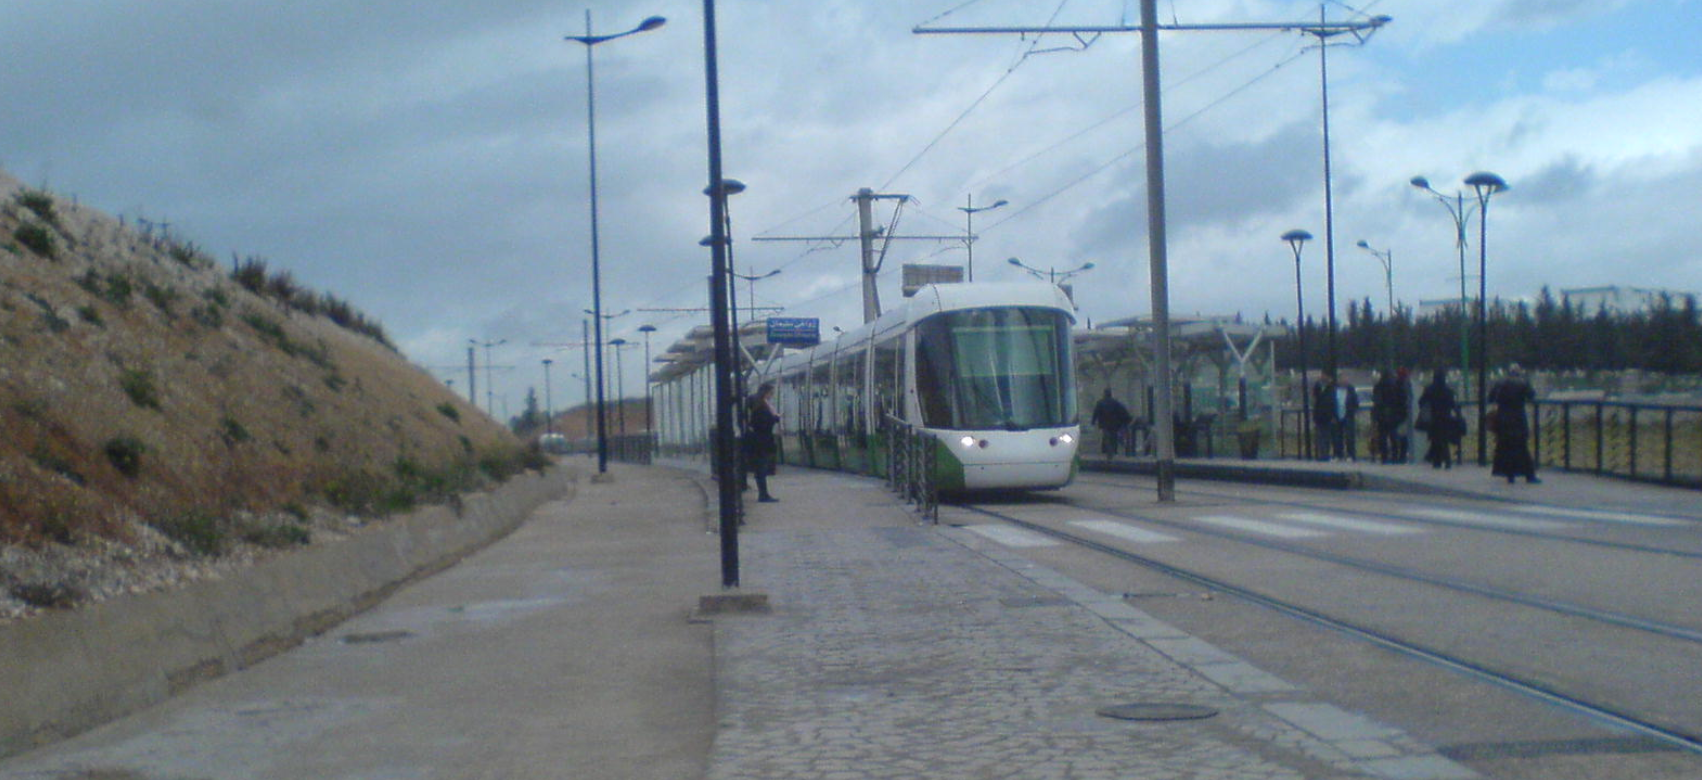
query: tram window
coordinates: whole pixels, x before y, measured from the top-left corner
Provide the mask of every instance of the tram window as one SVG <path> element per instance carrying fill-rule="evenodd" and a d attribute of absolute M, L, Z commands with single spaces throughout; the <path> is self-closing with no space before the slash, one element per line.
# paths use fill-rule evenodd
<path fill-rule="evenodd" d="M 874 386 L 876 421 L 878 425 L 884 425 L 886 416 L 890 415 L 902 417 L 902 408 L 899 403 L 900 360 L 902 341 L 894 339 L 876 345 L 874 352 Z"/>
<path fill-rule="evenodd" d="M 862 387 L 863 376 L 862 369 L 862 352 L 854 351 L 846 354 L 836 361 L 834 372 L 838 396 L 839 411 L 837 431 L 841 433 L 854 436 L 863 434 Z"/>
<path fill-rule="evenodd" d="M 811 407 L 806 414 L 806 423 L 816 432 L 825 432 L 831 428 L 832 364 L 824 360 L 811 367 L 809 388 Z"/>
<path fill-rule="evenodd" d="M 919 400 L 927 427 L 954 429 L 1001 428 L 1015 430 L 1073 424 L 1075 420 L 1072 369 L 1068 351 L 1069 323 L 1064 314 L 1045 309 L 993 308 L 944 313 L 926 320 L 918 326 L 917 372 Z"/>

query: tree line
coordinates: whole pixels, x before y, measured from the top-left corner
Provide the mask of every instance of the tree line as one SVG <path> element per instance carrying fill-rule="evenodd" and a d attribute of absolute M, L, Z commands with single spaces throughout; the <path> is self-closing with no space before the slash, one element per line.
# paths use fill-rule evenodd
<path fill-rule="evenodd" d="M 1492 300 L 1487 311 L 1487 363 L 1492 371 L 1516 362 L 1528 370 L 1588 372 L 1638 370 L 1670 374 L 1702 374 L 1702 321 L 1695 296 L 1663 294 L 1639 311 L 1587 310 L 1583 305 L 1556 299 L 1546 286 L 1535 302 Z M 1423 369 L 1461 366 L 1462 333 L 1469 337 L 1470 363 L 1475 366 L 1479 347 L 1475 301 L 1463 310 L 1454 306 L 1419 315 L 1410 308 L 1397 306 L 1394 312 L 1377 311 L 1368 299 L 1348 302 L 1346 321 L 1338 321 L 1336 348 L 1338 365 L 1348 368 L 1377 369 L 1395 366 Z M 1313 371 L 1327 364 L 1327 321 L 1308 316 L 1305 324 L 1306 364 Z M 1299 367 L 1299 338 L 1278 340 L 1275 355 L 1279 370 Z"/>

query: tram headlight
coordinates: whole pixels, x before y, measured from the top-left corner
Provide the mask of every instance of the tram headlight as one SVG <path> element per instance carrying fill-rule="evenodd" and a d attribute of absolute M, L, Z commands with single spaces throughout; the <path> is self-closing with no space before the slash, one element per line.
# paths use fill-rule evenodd
<path fill-rule="evenodd" d="M 967 449 L 975 446 L 976 440 L 973 436 L 963 436 L 960 441 L 961 446 Z"/>
<path fill-rule="evenodd" d="M 1059 439 L 1060 442 L 1067 445 L 1074 442 L 1073 435 L 1066 433 L 1060 436 Z"/>

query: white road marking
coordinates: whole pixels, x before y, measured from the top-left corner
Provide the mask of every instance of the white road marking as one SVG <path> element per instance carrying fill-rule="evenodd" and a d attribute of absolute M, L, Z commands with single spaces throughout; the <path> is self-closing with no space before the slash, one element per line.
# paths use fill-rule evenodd
<path fill-rule="evenodd" d="M 1074 526 L 1098 533 L 1138 543 L 1152 543 L 1179 542 L 1178 538 L 1122 523 L 1108 520 L 1082 520 L 1080 521 L 1069 521 L 1068 525 Z"/>
<path fill-rule="evenodd" d="M 1546 515 L 1582 519 L 1590 519 L 1631 524 L 1655 526 L 1677 526 L 1690 525 L 1688 521 L 1672 518 L 1624 512 L 1566 508 L 1535 505 L 1520 505 L 1512 508 L 1522 513 Z"/>
<path fill-rule="evenodd" d="M 1209 515 L 1194 518 L 1196 521 L 1279 538 L 1306 538 L 1328 536 L 1325 532 L 1239 517 L 1222 515 Z"/>
<path fill-rule="evenodd" d="M 1431 508 L 1410 508 L 1403 511 L 1412 514 L 1437 519 L 1473 525 L 1532 531 L 1547 531 L 1568 528 L 1569 524 L 1551 521 L 1521 518 L 1483 512 L 1477 512 Z"/>
<path fill-rule="evenodd" d="M 1000 544 L 1010 547 L 1033 547 L 1058 546 L 1060 542 L 1042 535 L 1014 527 L 994 524 L 966 525 L 967 529 Z"/>
<path fill-rule="evenodd" d="M 1372 534 L 1391 535 L 1424 533 L 1422 529 L 1410 526 L 1384 522 L 1349 518 L 1334 515 L 1305 512 L 1288 512 L 1275 515 L 1280 519 L 1289 521 Z"/>

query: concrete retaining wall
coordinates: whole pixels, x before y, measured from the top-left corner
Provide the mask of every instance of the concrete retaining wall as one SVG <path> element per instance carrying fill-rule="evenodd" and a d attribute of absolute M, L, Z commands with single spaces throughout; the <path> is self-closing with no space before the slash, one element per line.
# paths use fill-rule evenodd
<path fill-rule="evenodd" d="M 577 473 L 561 466 L 544 475 L 527 472 L 490 493 L 463 496 L 460 511 L 438 506 L 388 521 L 345 540 L 292 552 L 217 580 L 200 581 L 176 590 L 122 598 L 81 609 L 0 626 L 0 756 L 8 756 L 64 738 L 164 700 L 191 685 L 245 667 L 294 646 L 378 602 L 408 582 L 444 568 L 515 529 L 542 503 L 571 495 L 577 482 Z"/>

